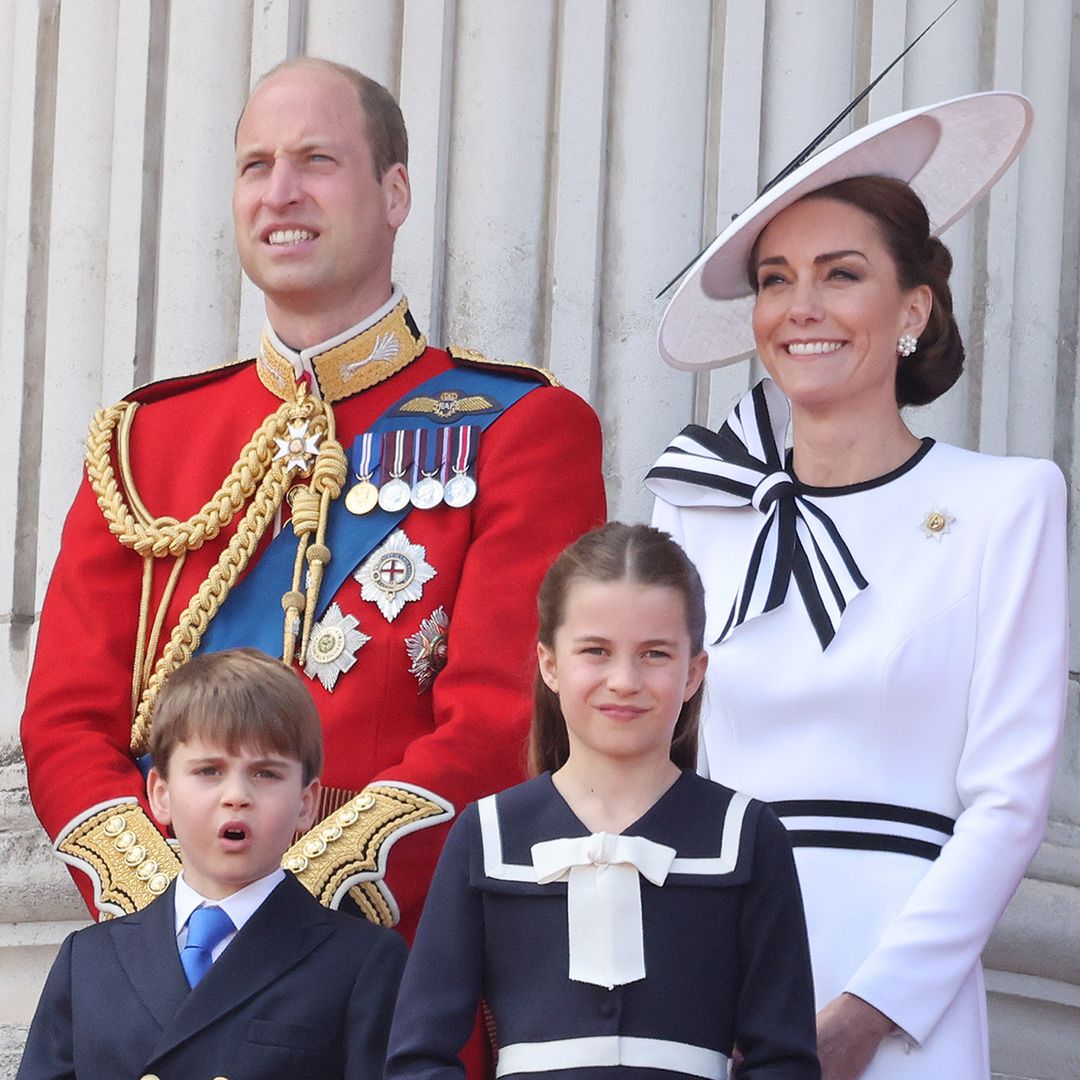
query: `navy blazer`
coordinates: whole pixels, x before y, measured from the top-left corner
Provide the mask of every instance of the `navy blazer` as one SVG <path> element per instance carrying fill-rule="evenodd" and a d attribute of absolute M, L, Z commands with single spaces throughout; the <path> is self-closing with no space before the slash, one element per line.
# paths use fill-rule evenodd
<path fill-rule="evenodd" d="M 323 907 L 289 874 L 247 921 L 194 991 L 187 986 L 176 943 L 173 888 L 142 911 L 80 930 L 66 939 L 54 963 L 31 1026 L 17 1080 L 128 1080 L 151 1074 L 163 1080 L 264 1080 L 360 1078 L 378 1080 L 382 1075 L 387 1035 L 407 949 L 398 934 Z"/>

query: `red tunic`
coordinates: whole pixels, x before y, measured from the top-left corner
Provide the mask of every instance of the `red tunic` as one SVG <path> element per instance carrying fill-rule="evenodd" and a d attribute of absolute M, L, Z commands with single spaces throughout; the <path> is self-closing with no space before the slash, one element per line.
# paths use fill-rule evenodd
<path fill-rule="evenodd" d="M 316 678 L 306 680 L 323 718 L 325 745 L 324 785 L 356 791 L 378 779 L 416 784 L 457 809 L 522 778 L 534 657 L 536 592 L 542 575 L 561 548 L 605 518 L 599 421 L 586 403 L 566 389 L 542 384 L 506 411 L 481 436 L 477 466 L 478 496 L 466 509 L 413 510 L 401 525 L 411 542 L 422 545 L 436 574 L 390 623 L 350 575 L 333 599 L 370 638 L 329 694 Z M 132 676 L 144 559 L 111 536 L 89 483 L 85 479 L 65 524 L 59 556 L 44 605 L 22 729 L 30 792 L 37 814 L 52 838 L 100 802 L 136 796 L 149 814 L 143 781 L 130 753 Z M 252 433 L 281 402 L 260 383 L 253 361 L 215 372 L 159 384 L 141 391 L 130 442 L 134 485 L 151 515 L 191 516 L 217 490 Z M 446 832 L 446 823 L 402 835 L 388 851 L 385 882 L 401 910 L 400 930 L 410 939 Z M 356 436 L 413 387 L 454 366 L 446 352 L 430 348 L 387 380 L 333 404 L 338 439 L 347 450 Z M 449 617 L 448 662 L 429 688 L 421 689 L 404 642 L 440 605 Z M 188 555 L 165 624 L 162 642 L 232 534 L 240 514 L 221 536 Z M 173 562 L 166 558 L 155 565 L 152 613 Z M 74 875 L 93 911 L 93 887 L 85 874 Z"/>

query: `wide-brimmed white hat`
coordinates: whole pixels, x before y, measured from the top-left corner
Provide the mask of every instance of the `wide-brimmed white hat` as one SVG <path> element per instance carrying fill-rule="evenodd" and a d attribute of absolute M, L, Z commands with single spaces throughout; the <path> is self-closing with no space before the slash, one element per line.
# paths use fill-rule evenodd
<path fill-rule="evenodd" d="M 676 369 L 693 370 L 722 366 L 745 358 L 755 351 L 751 320 L 754 297 L 745 270 L 756 237 L 777 214 L 804 196 L 840 180 L 863 175 L 891 177 L 908 182 L 927 207 L 932 235 L 939 235 L 976 203 L 1007 169 L 1025 142 L 1033 117 L 1032 105 L 1024 96 L 1010 92 L 994 91 L 969 95 L 900 113 L 871 123 L 822 150 L 762 194 L 719 235 L 688 270 L 661 318 L 657 342 L 663 359 Z"/>

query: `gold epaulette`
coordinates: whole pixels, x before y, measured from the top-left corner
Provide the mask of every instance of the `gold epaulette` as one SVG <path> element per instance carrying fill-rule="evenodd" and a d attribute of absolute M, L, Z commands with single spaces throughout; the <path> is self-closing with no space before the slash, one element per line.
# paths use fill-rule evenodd
<path fill-rule="evenodd" d="M 453 360 L 466 366 L 494 369 L 531 378 L 535 381 L 558 387 L 562 385 L 553 373 L 549 369 L 520 361 L 504 360 L 491 358 L 471 349 L 455 346 L 448 346 L 447 351 Z"/>
<path fill-rule="evenodd" d="M 368 787 L 316 825 L 285 852 L 281 862 L 324 906 L 336 908 L 345 894 L 349 893 L 369 920 L 379 925 L 392 926 L 397 920 L 397 911 L 391 894 L 382 882 L 388 852 L 393 843 L 410 832 L 429 827 L 453 816 L 453 807 L 434 794 L 412 786 L 381 784 Z"/>
<path fill-rule="evenodd" d="M 166 890 L 181 868 L 180 860 L 161 832 L 155 827 L 138 802 L 121 800 L 98 808 L 70 826 L 57 839 L 53 847 L 59 857 L 88 873 L 95 883 L 95 899 L 102 914 L 126 914 L 143 908 Z"/>

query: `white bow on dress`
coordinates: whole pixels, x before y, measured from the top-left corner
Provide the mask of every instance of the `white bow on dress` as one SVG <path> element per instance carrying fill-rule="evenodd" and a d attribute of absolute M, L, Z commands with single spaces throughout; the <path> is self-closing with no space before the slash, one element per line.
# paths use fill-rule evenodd
<path fill-rule="evenodd" d="M 538 884 L 567 881 L 569 941 L 569 977 L 573 980 L 611 988 L 645 978 L 640 876 L 658 886 L 663 886 L 677 853 L 674 849 L 639 836 L 598 833 L 589 836 L 551 840 L 534 844 L 531 849 Z"/>

